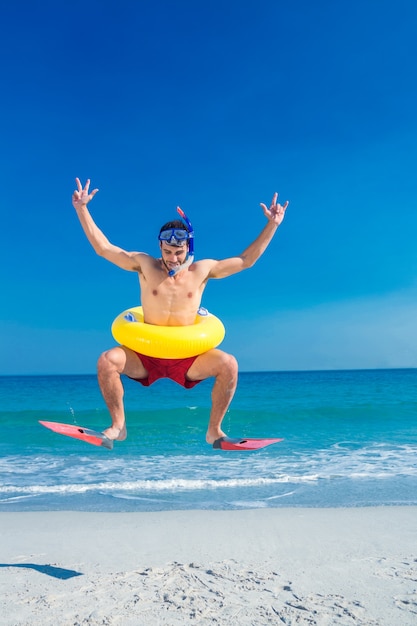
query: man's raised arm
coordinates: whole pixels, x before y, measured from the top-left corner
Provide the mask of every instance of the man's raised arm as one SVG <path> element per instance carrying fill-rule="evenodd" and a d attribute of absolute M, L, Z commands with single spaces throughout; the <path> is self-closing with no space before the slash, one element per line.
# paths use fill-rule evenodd
<path fill-rule="evenodd" d="M 210 271 L 209 278 L 223 278 L 252 267 L 265 251 L 274 236 L 277 229 L 282 222 L 284 218 L 289 202 L 287 201 L 282 205 L 277 202 L 278 197 L 278 193 L 275 193 L 269 208 L 265 204 L 261 203 L 260 205 L 268 221 L 258 237 L 237 257 L 233 257 L 218 261 L 214 264 Z"/>
<path fill-rule="evenodd" d="M 128 252 L 117 246 L 113 245 L 95 223 L 86 205 L 93 199 L 98 190 L 97 188 L 89 192 L 90 180 L 87 180 L 84 189 L 78 177 L 76 178 L 77 190 L 74 191 L 72 197 L 72 203 L 77 213 L 81 225 L 88 240 L 97 254 L 102 257 L 123 269 L 134 271 L 139 271 L 140 267 L 140 253 L 136 252 Z"/>

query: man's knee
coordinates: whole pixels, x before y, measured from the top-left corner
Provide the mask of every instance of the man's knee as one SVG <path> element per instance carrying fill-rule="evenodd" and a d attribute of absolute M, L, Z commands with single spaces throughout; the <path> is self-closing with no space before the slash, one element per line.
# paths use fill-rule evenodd
<path fill-rule="evenodd" d="M 232 355 L 221 351 L 219 362 L 219 372 L 232 378 L 237 378 L 238 370 L 238 364 L 236 358 Z"/>
<path fill-rule="evenodd" d="M 121 371 L 123 368 L 123 352 L 118 349 L 120 348 L 112 348 L 102 353 L 98 359 L 97 364 L 97 370 L 100 375 L 100 373 L 104 374 L 116 371 Z"/>

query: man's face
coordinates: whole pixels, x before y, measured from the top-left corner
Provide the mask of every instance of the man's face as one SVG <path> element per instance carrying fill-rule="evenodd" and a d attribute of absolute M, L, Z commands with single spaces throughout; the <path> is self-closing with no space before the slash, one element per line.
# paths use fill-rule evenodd
<path fill-rule="evenodd" d="M 174 270 L 185 262 L 188 250 L 188 243 L 186 242 L 181 246 L 174 246 L 170 245 L 165 242 L 160 242 L 161 253 L 163 262 L 168 271 Z"/>

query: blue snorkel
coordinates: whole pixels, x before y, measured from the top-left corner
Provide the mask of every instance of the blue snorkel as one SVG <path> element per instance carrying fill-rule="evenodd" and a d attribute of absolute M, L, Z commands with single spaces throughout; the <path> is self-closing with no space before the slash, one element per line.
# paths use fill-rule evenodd
<path fill-rule="evenodd" d="M 188 251 L 187 256 L 185 262 L 178 267 L 169 271 L 168 274 L 170 277 L 175 276 L 178 272 L 187 268 L 193 263 L 194 257 L 194 232 L 193 227 L 189 219 L 183 210 L 179 207 L 177 207 L 177 211 L 180 216 L 187 225 L 188 235 Z"/>

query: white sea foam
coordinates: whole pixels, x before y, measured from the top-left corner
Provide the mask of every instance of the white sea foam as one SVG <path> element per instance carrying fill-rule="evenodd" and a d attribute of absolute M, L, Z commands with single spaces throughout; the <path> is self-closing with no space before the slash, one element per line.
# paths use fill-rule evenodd
<path fill-rule="evenodd" d="M 417 445 L 370 444 L 362 447 L 344 442 L 326 448 L 313 450 L 287 450 L 278 455 L 246 454 L 225 455 L 221 457 L 204 455 L 166 457 L 162 455 L 106 458 L 73 455 L 67 456 L 21 456 L 0 458 L 0 504 L 6 506 L 36 497 L 38 502 L 51 502 L 56 495 L 62 505 L 66 497 L 87 496 L 90 503 L 94 497 L 141 502 L 146 508 L 146 502 L 178 502 L 182 505 L 198 501 L 203 507 L 226 501 L 232 506 L 239 507 L 242 502 L 253 502 L 255 506 L 277 506 L 276 502 L 286 497 L 289 502 L 294 498 L 305 497 L 306 492 L 320 494 L 323 485 L 329 498 L 341 498 L 346 489 L 369 494 L 377 493 L 379 484 L 389 485 L 389 503 L 397 492 L 393 482 L 404 481 L 409 493 L 412 483 L 405 483 L 417 479 Z M 402 499 L 410 499 L 405 490 Z"/>
<path fill-rule="evenodd" d="M 77 493 L 97 492 L 106 493 L 115 491 L 122 492 L 155 492 L 193 491 L 211 489 L 223 489 L 252 488 L 290 482 L 301 482 L 310 481 L 312 477 L 295 477 L 284 476 L 274 479 L 261 478 L 253 479 L 202 480 L 171 479 L 161 480 L 141 480 L 130 482 L 100 482 L 88 484 L 33 485 L 21 487 L 11 485 L 7 486 L 0 486 L 0 494 L 13 493 L 17 491 L 28 494 Z"/>

